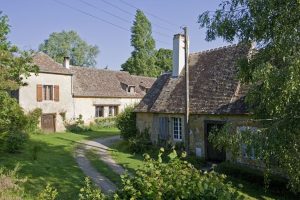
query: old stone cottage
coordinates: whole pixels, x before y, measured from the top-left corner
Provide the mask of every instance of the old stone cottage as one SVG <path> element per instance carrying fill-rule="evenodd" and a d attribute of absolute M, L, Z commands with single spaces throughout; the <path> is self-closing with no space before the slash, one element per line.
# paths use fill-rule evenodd
<path fill-rule="evenodd" d="M 213 126 L 221 127 L 227 121 L 236 122 L 237 127 L 245 119 L 249 119 L 249 114 L 244 103 L 245 94 L 247 90 L 245 86 L 241 85 L 237 78 L 237 68 L 236 62 L 241 58 L 248 57 L 250 50 L 250 46 L 244 45 L 232 45 L 197 53 L 190 53 L 188 58 L 190 79 L 189 88 L 190 108 L 189 131 L 190 141 L 190 150 L 199 156 L 211 161 L 222 161 L 226 159 L 226 151 L 216 151 L 208 140 L 208 136 Z M 179 34 L 174 36 L 173 46 L 173 71 L 162 75 L 157 79 L 153 86 L 145 96 L 135 110 L 137 114 L 137 127 L 141 132 L 148 127 L 151 134 L 151 141 L 157 144 L 169 142 L 173 143 L 185 141 L 184 112 L 185 114 L 185 96 L 184 59 L 184 36 Z"/>
<path fill-rule="evenodd" d="M 70 65 L 68 58 L 65 58 L 64 64 L 60 64 L 56 62 L 44 53 L 37 53 L 34 57 L 34 63 L 41 69 L 37 75 L 33 74 L 26 80 L 27 86 L 21 87 L 18 92 L 18 100 L 23 109 L 28 112 L 36 108 L 41 108 L 43 113 L 41 120 L 41 128 L 47 131 L 62 131 L 65 129 L 63 121 L 63 116 L 68 120 L 77 118 L 82 115 L 84 122 L 88 123 L 99 117 L 115 116 L 127 106 L 132 105 L 139 102 L 151 86 L 155 80 L 154 78 L 130 75 L 128 72 L 114 71 L 102 69 L 78 67 Z"/>

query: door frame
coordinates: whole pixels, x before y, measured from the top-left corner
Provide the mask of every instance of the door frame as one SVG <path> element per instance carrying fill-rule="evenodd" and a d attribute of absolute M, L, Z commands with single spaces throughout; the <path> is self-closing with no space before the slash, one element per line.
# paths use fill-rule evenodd
<path fill-rule="evenodd" d="M 207 150 L 208 144 L 208 133 L 207 128 L 208 124 L 217 124 L 217 125 L 219 124 L 224 125 L 226 124 L 226 120 L 204 120 L 204 144 L 205 156 L 205 160 L 209 159 L 208 158 L 208 148 Z M 224 150 L 225 152 L 225 160 L 226 158 L 226 150 Z"/>
<path fill-rule="evenodd" d="M 41 128 L 43 131 L 42 124 L 42 119 L 43 115 L 53 115 L 53 129 L 55 134 L 56 130 L 56 113 L 42 113 L 41 118 Z"/>

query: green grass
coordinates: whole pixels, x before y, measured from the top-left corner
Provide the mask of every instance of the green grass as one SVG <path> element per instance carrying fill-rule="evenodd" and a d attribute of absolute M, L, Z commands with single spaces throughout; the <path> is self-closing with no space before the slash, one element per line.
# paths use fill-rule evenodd
<path fill-rule="evenodd" d="M 96 150 L 89 150 L 86 152 L 86 156 L 91 163 L 94 168 L 100 173 L 118 186 L 122 185 L 121 184 L 121 179 L 120 175 L 116 173 L 104 162 L 100 159 L 99 160 L 99 155 L 94 151 Z"/>
<path fill-rule="evenodd" d="M 0 152 L 0 167 L 5 167 L 9 169 L 13 169 L 17 163 L 20 163 L 21 169 L 18 173 L 20 177 L 28 177 L 28 181 L 24 184 L 26 196 L 26 199 L 33 199 L 40 191 L 46 187 L 47 183 L 49 183 L 56 187 L 59 193 L 58 199 L 75 199 L 78 195 L 79 189 L 81 188 L 84 181 L 84 175 L 78 166 L 74 158 L 74 150 L 75 146 L 84 140 L 88 140 L 90 139 L 110 136 L 119 134 L 119 130 L 110 128 L 111 129 L 103 129 L 95 131 L 90 131 L 82 133 L 60 133 L 35 135 L 31 135 L 29 142 L 26 144 L 25 148 L 21 153 L 15 154 L 11 154 Z M 37 160 L 33 160 L 32 148 L 37 145 L 40 146 L 40 150 L 37 155 Z"/>
<path fill-rule="evenodd" d="M 244 195 L 246 199 L 263 199 L 267 200 L 282 199 L 297 199 L 295 198 L 289 194 L 280 195 L 276 194 L 272 194 L 269 192 L 265 192 L 263 187 L 260 186 L 246 181 L 230 177 L 228 177 L 227 180 L 230 181 L 235 188 L 238 188 L 238 192 L 243 195 Z M 141 168 L 143 165 L 143 156 L 139 154 L 131 154 L 129 150 L 128 149 L 128 145 L 125 141 L 114 144 L 114 145 L 110 148 L 114 150 L 110 152 L 112 156 L 116 161 L 116 162 L 120 164 L 128 170 L 133 172 L 137 169 Z M 149 155 L 156 155 L 158 154 L 153 154 L 152 150 Z M 239 188 L 239 184 L 241 184 L 244 186 L 241 188 Z M 198 165 L 200 166 L 203 164 L 201 163 Z"/>

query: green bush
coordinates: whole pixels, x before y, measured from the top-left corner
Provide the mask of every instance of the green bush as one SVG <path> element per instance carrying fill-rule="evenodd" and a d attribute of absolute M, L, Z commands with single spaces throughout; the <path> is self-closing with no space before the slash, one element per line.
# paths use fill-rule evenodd
<path fill-rule="evenodd" d="M 58 193 L 56 189 L 49 184 L 47 184 L 46 188 L 42 191 L 39 194 L 37 198 L 37 200 L 53 200 L 57 199 Z"/>
<path fill-rule="evenodd" d="M 136 171 L 136 176 L 133 177 L 127 174 L 122 176 L 122 188 L 116 192 L 115 199 L 137 199 L 150 200 L 154 199 L 158 200 L 167 199 L 207 199 L 211 200 L 215 199 L 217 200 L 221 199 L 223 200 L 242 199 L 242 198 L 230 183 L 225 183 L 225 176 L 213 172 L 209 173 L 202 173 L 187 162 L 182 160 L 177 157 L 176 151 L 173 151 L 169 156 L 171 160 L 167 163 L 163 163 L 161 158 L 163 150 L 162 148 L 157 161 L 152 159 L 147 154 L 145 157 L 145 163 L 143 168 Z M 181 156 L 184 157 L 185 153 Z"/>
<path fill-rule="evenodd" d="M 229 176 L 244 180 L 251 183 L 263 186 L 265 186 L 264 177 L 264 172 L 258 169 L 255 169 L 248 166 L 236 163 L 226 162 L 224 162 L 216 166 L 215 171 L 219 173 L 225 174 Z M 270 181 L 268 186 L 269 186 L 271 190 L 277 190 L 281 191 L 282 189 L 286 187 L 288 180 L 284 178 L 274 174 L 272 174 L 268 177 Z"/>
<path fill-rule="evenodd" d="M 106 199 L 104 194 L 99 189 L 94 187 L 89 178 L 85 178 L 85 185 L 84 187 L 80 189 L 79 198 L 79 200 L 102 200 Z"/>
<path fill-rule="evenodd" d="M 38 108 L 35 109 L 29 112 L 26 116 L 27 116 L 27 120 L 26 131 L 29 133 L 38 133 L 40 132 L 40 128 L 39 130 L 38 125 L 40 121 L 39 121 L 42 114 L 42 109 Z"/>
<path fill-rule="evenodd" d="M 116 117 L 104 117 L 106 118 L 101 117 L 96 119 L 95 118 L 95 122 L 92 126 L 96 128 L 111 128 L 116 127 Z"/>
<path fill-rule="evenodd" d="M 150 138 L 149 129 L 145 129 L 143 132 L 139 132 L 135 137 L 132 137 L 128 139 L 128 143 L 129 151 L 131 151 L 133 153 L 142 153 L 150 150 L 151 148 L 152 150 L 152 144 Z"/>
<path fill-rule="evenodd" d="M 8 132 L 3 134 L 2 141 L 4 148 L 4 150 L 10 153 L 16 153 L 20 151 L 23 148 L 24 144 L 28 139 L 28 134 L 21 131 L 17 131 L 13 132 Z"/>
<path fill-rule="evenodd" d="M 83 115 L 82 117 L 81 113 L 78 118 L 77 118 L 73 121 L 70 122 L 64 121 L 64 125 L 65 125 L 67 131 L 69 132 L 78 133 L 92 130 L 90 128 L 90 127 L 84 125 Z"/>
<path fill-rule="evenodd" d="M 133 138 L 135 137 L 137 133 L 136 122 L 136 113 L 133 112 L 134 108 L 135 107 L 131 106 L 125 108 L 124 111 L 119 114 L 116 119 L 116 125 L 119 130 L 120 128 L 121 135 L 124 139 L 128 140 L 129 138 Z"/>

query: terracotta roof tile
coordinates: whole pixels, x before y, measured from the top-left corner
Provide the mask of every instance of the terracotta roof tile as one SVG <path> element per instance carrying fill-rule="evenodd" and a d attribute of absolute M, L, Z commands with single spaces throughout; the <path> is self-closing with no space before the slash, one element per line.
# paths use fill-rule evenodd
<path fill-rule="evenodd" d="M 190 110 L 191 114 L 243 114 L 248 112 L 244 103 L 244 97 L 247 91 L 247 87 L 240 84 L 237 78 L 237 72 L 236 61 L 241 58 L 248 55 L 250 47 L 245 45 L 233 45 L 229 46 L 198 53 L 193 53 L 189 55 L 190 83 Z M 171 74 L 166 74 L 159 77 L 153 85 L 153 86 L 134 111 L 139 112 L 172 113 L 184 113 L 185 109 L 185 92 L 184 69 L 181 76 L 177 78 L 171 77 Z"/>

